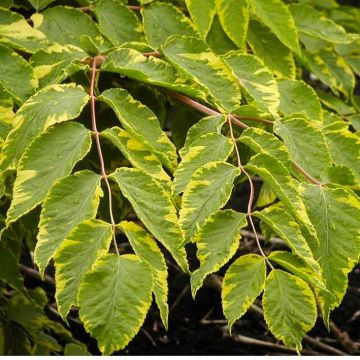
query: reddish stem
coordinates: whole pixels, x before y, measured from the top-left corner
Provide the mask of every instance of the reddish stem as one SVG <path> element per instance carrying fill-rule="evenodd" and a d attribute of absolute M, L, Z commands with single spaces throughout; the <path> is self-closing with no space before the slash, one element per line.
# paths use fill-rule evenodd
<path fill-rule="evenodd" d="M 152 56 L 155 57 L 160 57 L 161 55 L 158 51 L 155 51 L 151 52 L 146 52 L 141 54 L 146 57 Z"/>

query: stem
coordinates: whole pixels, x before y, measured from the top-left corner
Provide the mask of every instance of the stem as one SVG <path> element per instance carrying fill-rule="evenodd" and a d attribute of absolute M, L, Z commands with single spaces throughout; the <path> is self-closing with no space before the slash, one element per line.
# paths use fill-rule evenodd
<path fill-rule="evenodd" d="M 292 161 L 292 163 L 295 169 L 307 179 L 310 183 L 321 186 L 325 186 L 324 185 L 323 183 L 319 181 L 314 178 L 309 174 L 299 165 L 296 162 Z"/>
<path fill-rule="evenodd" d="M 154 52 L 146 52 L 141 54 L 146 57 L 152 56 L 155 57 L 159 57 L 161 56 L 160 52 L 156 51 L 152 51 Z"/>
<path fill-rule="evenodd" d="M 109 201 L 109 214 L 113 231 L 113 240 L 116 253 L 119 255 L 119 251 L 117 246 L 115 233 L 116 225 L 113 214 L 112 197 L 112 193 L 108 177 L 106 173 L 105 167 L 104 160 L 101 147 L 99 133 L 97 127 L 96 120 L 96 116 L 95 105 L 96 99 L 94 93 L 96 79 L 97 69 L 97 64 L 98 58 L 96 55 L 93 60 L 92 67 L 90 87 L 91 110 L 92 128 L 95 140 L 100 164 L 101 174 L 107 188 Z"/>
<path fill-rule="evenodd" d="M 234 146 L 238 165 L 239 169 L 245 174 L 248 179 L 250 187 L 250 193 L 247 210 L 247 214 L 251 227 L 253 231 L 257 246 L 258 246 L 260 253 L 267 263 L 272 270 L 274 270 L 274 268 L 268 259 L 266 255 L 262 249 L 253 221 L 252 216 L 252 210 L 254 199 L 254 194 L 255 194 L 253 181 L 248 173 L 242 165 L 240 155 L 233 132 L 232 123 L 232 117 L 230 114 L 228 117 L 228 123 L 230 132 L 230 136 Z"/>

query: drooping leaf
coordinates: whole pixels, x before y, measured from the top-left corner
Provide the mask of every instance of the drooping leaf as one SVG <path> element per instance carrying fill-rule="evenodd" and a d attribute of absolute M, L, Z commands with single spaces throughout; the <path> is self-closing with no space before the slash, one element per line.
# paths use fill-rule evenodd
<path fill-rule="evenodd" d="M 162 2 L 156 2 L 143 8 L 141 12 L 143 17 L 144 30 L 147 41 L 152 47 L 159 49 L 166 41 L 170 36 L 176 34 L 190 36 L 197 36 L 195 31 L 189 18 L 186 17 L 179 9 L 168 3 Z"/>
<path fill-rule="evenodd" d="M 282 43 L 269 28 L 259 21 L 251 18 L 247 35 L 247 40 L 255 55 L 262 60 L 265 65 L 279 77 L 294 79 L 295 75 L 295 64 L 291 50 Z"/>
<path fill-rule="evenodd" d="M 206 220 L 200 229 L 196 237 L 197 253 L 197 257 L 200 262 L 200 266 L 191 275 L 191 290 L 194 298 L 198 290 L 202 285 L 204 280 L 207 275 L 217 271 L 233 257 L 239 246 L 240 234 L 240 229 L 247 225 L 245 214 L 239 213 L 232 210 L 219 210 Z"/>
<path fill-rule="evenodd" d="M 58 180 L 70 174 L 75 164 L 85 156 L 90 149 L 91 145 L 91 134 L 85 127 L 77 123 L 71 122 L 65 122 L 51 128 L 46 132 L 34 140 L 25 152 L 20 161 L 14 186 L 12 203 L 7 213 L 7 224 L 14 222 L 20 217 L 28 212 L 43 201 L 48 191 L 54 184 Z"/>
<path fill-rule="evenodd" d="M 291 275 L 281 270 L 273 270 L 267 278 L 265 284 L 263 299 L 263 307 L 265 320 L 271 332 L 286 345 L 292 347 L 296 347 L 297 351 L 301 351 L 302 347 L 301 341 L 303 337 L 315 324 L 317 314 L 315 298 L 308 284 L 295 275 Z"/>
<path fill-rule="evenodd" d="M 102 195 L 102 191 L 100 186 L 101 176 L 86 170 L 84 170 L 64 178 L 55 184 L 47 194 L 42 207 L 42 211 L 40 216 L 39 231 L 37 238 L 37 242 L 34 254 L 35 262 L 39 268 L 41 274 L 43 273 L 48 263 L 70 231 L 83 221 L 95 217 L 99 203 L 99 200 Z"/>
<path fill-rule="evenodd" d="M 1 263 L 0 270 L 0 279 L 19 292 L 23 292 L 24 286 L 23 279 L 20 274 L 18 261 L 15 255 L 11 251 L 11 250 L 6 247 L 2 244 L 0 244 L 0 259 Z"/>
<path fill-rule="evenodd" d="M 165 191 L 157 181 L 150 176 L 139 170 L 127 168 L 119 168 L 110 177 L 117 182 L 123 194 L 130 202 L 135 212 L 139 218 L 153 235 L 166 247 L 183 270 L 187 271 L 186 253 L 184 248 L 180 246 L 183 241 L 182 235 L 179 228 L 176 210 L 172 202 L 170 194 Z"/>
<path fill-rule="evenodd" d="M 110 88 L 112 89 L 105 90 L 98 98 L 112 108 L 126 131 L 127 131 L 147 147 L 169 170 L 173 170 L 177 165 L 177 157 L 175 147 L 167 137 L 165 133 L 161 130 L 159 122 L 157 118 L 151 110 L 141 103 L 132 98 L 132 97 L 126 90 L 118 88 Z"/>
<path fill-rule="evenodd" d="M 140 226 L 132 222 L 123 221 L 119 224 L 119 228 L 125 233 L 133 249 L 140 260 L 146 262 L 151 270 L 153 276 L 154 284 L 153 292 L 154 292 L 157 305 L 159 308 L 162 321 L 166 329 L 168 326 L 168 306 L 167 302 L 168 298 L 168 286 L 167 281 L 168 273 L 165 259 L 159 248 L 153 238 Z"/>
<path fill-rule="evenodd" d="M 48 127 L 60 122 L 74 119 L 79 115 L 89 99 L 83 88 L 72 83 L 73 84 L 53 85 L 41 90 L 25 102 L 21 108 L 17 111 L 14 123 L 14 127 L 10 132 L 3 146 L 0 170 L 5 171 L 8 167 L 12 168 L 16 167 L 23 152 L 32 141 Z"/>
<path fill-rule="evenodd" d="M 251 305 L 260 294 L 263 291 L 266 277 L 266 267 L 264 258 L 256 254 L 247 254 L 237 259 L 229 268 L 224 277 L 222 285 L 222 295 L 221 293 L 223 311 L 228 322 L 230 331 L 236 320 L 240 319 L 247 311 Z"/>
<path fill-rule="evenodd" d="M 249 0 L 216 0 L 217 11 L 220 22 L 225 32 L 230 39 L 236 44 L 239 49 L 244 49 L 246 34 L 247 34 L 249 19 Z"/>
<path fill-rule="evenodd" d="M 86 273 L 81 282 L 78 298 L 78 303 L 80 307 L 80 317 L 86 329 L 97 341 L 101 352 L 106 355 L 110 354 L 125 347 L 137 333 L 144 321 L 151 302 L 151 293 L 153 285 L 152 273 L 146 263 L 140 262 L 135 255 L 127 255 L 119 256 L 112 254 L 108 254 L 98 260 L 90 271 Z"/>
<path fill-rule="evenodd" d="M 239 169 L 227 163 L 221 162 L 213 162 L 205 165 L 196 171 L 192 177 L 184 192 L 182 200 L 182 207 L 180 211 L 179 224 L 183 232 L 186 243 L 191 241 L 209 216 L 224 206 L 230 197 L 234 180 L 239 174 Z"/>
<path fill-rule="evenodd" d="M 185 0 L 186 5 L 188 10 L 197 29 L 201 35 L 205 38 L 209 31 L 214 17 L 216 13 L 216 0 Z"/>
<path fill-rule="evenodd" d="M 66 237 L 57 250 L 55 256 L 55 263 L 56 271 L 55 275 L 56 287 L 56 300 L 59 313 L 65 319 L 72 305 L 77 304 L 77 296 L 82 278 L 86 272 L 90 269 L 97 259 L 103 256 L 107 253 L 113 234 L 113 230 L 111 225 L 100 220 L 93 219 L 84 221 L 74 228 Z"/>
<path fill-rule="evenodd" d="M 300 49 L 299 45 L 298 36 L 294 21 L 288 8 L 281 0 L 252 0 L 251 3 L 253 10 L 258 17 L 267 25 L 283 44 L 296 53 L 300 54 Z"/>
<path fill-rule="evenodd" d="M 188 151 L 183 158 L 174 174 L 173 188 L 175 193 L 179 193 L 183 192 L 189 183 L 191 178 L 195 171 L 208 163 L 216 161 L 226 161 L 233 149 L 233 145 L 230 139 L 218 133 L 210 133 L 200 137 L 192 143 Z"/>
<path fill-rule="evenodd" d="M 230 111 L 239 104 L 241 97 L 237 82 L 232 73 L 225 63 L 212 52 L 202 40 L 191 37 L 183 37 L 176 35 L 168 39 L 168 41 L 162 46 L 162 50 L 166 58 L 173 64 L 183 71 L 195 82 L 206 88 L 214 99 L 213 101 L 224 110 Z"/>

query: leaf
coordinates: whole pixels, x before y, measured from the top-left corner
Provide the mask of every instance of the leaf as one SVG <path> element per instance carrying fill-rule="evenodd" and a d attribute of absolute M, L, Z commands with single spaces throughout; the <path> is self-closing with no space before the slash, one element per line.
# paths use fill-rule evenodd
<path fill-rule="evenodd" d="M 261 22 L 252 18 L 249 23 L 249 26 L 247 34 L 247 41 L 254 53 L 264 64 L 267 67 L 277 76 L 291 79 L 295 78 L 295 64 L 291 50 L 284 45 L 268 27 L 267 27 Z"/>
<path fill-rule="evenodd" d="M 164 170 L 158 158 L 151 153 L 143 144 L 126 131 L 121 129 L 118 127 L 113 127 L 113 128 L 102 131 L 101 136 L 105 138 L 118 148 L 134 167 L 153 177 L 158 181 L 162 182 L 162 185 L 166 186 L 172 181 Z"/>
<path fill-rule="evenodd" d="M 48 263 L 71 230 L 85 220 L 95 217 L 102 192 L 100 184 L 101 176 L 87 170 L 83 170 L 74 174 L 66 177 L 56 183 L 47 194 L 42 206 L 42 211 L 40 216 L 39 231 L 34 254 L 35 262 L 39 268 L 40 273 L 43 274 Z"/>
<path fill-rule="evenodd" d="M 159 308 L 162 321 L 166 329 L 168 328 L 168 285 L 167 280 L 168 274 L 166 262 L 164 257 L 155 241 L 145 230 L 135 223 L 126 221 L 122 221 L 119 225 L 119 227 L 126 235 L 131 245 L 139 259 L 147 264 L 151 270 L 153 276 L 154 284 L 153 290 L 158 308 Z"/>
<path fill-rule="evenodd" d="M 34 67 L 34 72 L 39 82 L 40 88 L 53 84 L 60 83 L 72 75 L 81 70 L 86 70 L 86 65 L 82 63 L 88 56 L 83 50 L 71 45 L 64 45 L 55 44 L 45 49 L 41 49 L 31 56 L 30 63 Z"/>
<path fill-rule="evenodd" d="M 266 277 L 266 267 L 264 258 L 256 254 L 248 254 L 240 257 L 235 262 L 231 264 L 224 277 L 222 285 L 222 305 L 225 317 L 227 318 L 230 331 L 234 323 L 244 315 L 258 296 L 263 291 Z"/>
<path fill-rule="evenodd" d="M 288 8 L 281 0 L 252 0 L 251 4 L 254 12 L 271 30 L 277 36 L 280 41 L 290 49 L 296 53 L 300 55 L 300 49 L 298 40 L 298 36 L 294 21 Z"/>
<path fill-rule="evenodd" d="M 205 38 L 209 31 L 214 17 L 216 13 L 216 0 L 185 0 L 186 5 L 188 10 L 197 29 L 201 35 Z"/>
<path fill-rule="evenodd" d="M 127 8 L 126 5 L 114 0 L 103 0 L 96 3 L 92 10 L 95 14 L 99 25 L 100 31 L 116 46 L 120 45 L 126 42 L 135 41 L 140 41 L 143 39 L 142 32 L 142 26 L 139 20 L 133 11 Z"/>
<path fill-rule="evenodd" d="M 200 137 L 192 143 L 188 151 L 183 158 L 174 174 L 173 189 L 175 193 L 179 193 L 183 192 L 189 183 L 192 176 L 196 170 L 210 162 L 219 161 L 226 161 L 233 149 L 233 145 L 230 139 L 218 133 L 210 133 Z"/>
<path fill-rule="evenodd" d="M 27 22 L 24 17 L 17 13 L 7 10 L 3 8 L 0 8 L 0 43 L 4 44 L 12 48 L 20 50 L 26 52 L 32 53 L 41 48 L 44 48 L 48 45 L 46 37 L 42 32 L 30 26 Z"/>
<path fill-rule="evenodd" d="M 183 271 L 187 271 L 186 253 L 184 248 L 179 246 L 184 242 L 179 228 L 176 210 L 172 202 L 170 194 L 165 191 L 155 179 L 139 170 L 127 168 L 119 168 L 110 177 L 117 182 L 123 194 L 130 202 L 136 214 L 148 229 L 165 247 L 172 255 Z"/>
<path fill-rule="evenodd" d="M 273 270 L 267 278 L 265 284 L 263 299 L 263 307 L 265 320 L 271 332 L 286 345 L 290 347 L 295 347 L 299 353 L 302 348 L 301 341 L 303 337 L 315 324 L 317 314 L 315 298 L 308 284 L 295 275 L 291 275 L 281 270 Z"/>
<path fill-rule="evenodd" d="M 93 265 L 97 259 L 105 255 L 109 248 L 113 234 L 113 230 L 111 225 L 100 220 L 93 219 L 84 221 L 74 228 L 66 237 L 57 250 L 55 256 L 55 265 L 56 271 L 55 275 L 56 287 L 56 299 L 58 310 L 64 320 L 69 312 L 72 305 L 77 303 L 76 299 L 83 276 Z"/>
<path fill-rule="evenodd" d="M 126 90 L 118 88 L 112 88 L 104 91 L 98 98 L 112 108 L 119 119 L 124 129 L 136 138 L 147 147 L 150 151 L 156 155 L 159 159 L 169 170 L 173 170 L 177 165 L 177 157 L 175 147 L 167 137 L 165 133 L 161 130 L 159 122 L 156 116 L 151 110 L 141 103 L 132 98 L 132 97 Z"/>
<path fill-rule="evenodd" d="M 325 323 L 329 322 L 329 311 L 339 306 L 346 291 L 347 285 L 347 276 L 359 259 L 360 251 L 360 203 L 357 197 L 347 190 L 342 188 L 332 189 L 328 187 L 324 188 L 307 184 L 302 184 L 300 192 L 311 220 L 317 232 L 320 242 L 312 247 L 312 252 L 322 268 L 323 276 L 327 288 L 335 297 L 323 292 L 321 294 L 322 299 L 321 304 Z"/>
<path fill-rule="evenodd" d="M 151 293 L 153 285 L 152 275 L 147 265 L 139 261 L 137 257 L 133 255 L 118 256 L 113 254 L 108 254 L 98 260 L 90 271 L 85 274 L 81 283 L 78 298 L 80 309 L 80 318 L 84 325 L 87 332 L 97 340 L 100 350 L 105 356 L 125 347 L 138 332 L 145 319 L 148 310 L 151 304 Z"/>
<path fill-rule="evenodd" d="M 91 355 L 87 350 L 86 346 L 84 345 L 76 344 L 72 343 L 68 343 L 65 345 L 64 352 L 64 356 L 87 356 Z"/>
<path fill-rule="evenodd" d="M 34 75 L 34 72 L 31 66 L 19 55 L 14 51 L 0 44 L 0 55 L 1 59 L 0 68 L 0 83 L 12 94 L 15 101 L 18 105 L 20 105 L 35 92 L 38 85 L 37 80 Z"/>
<path fill-rule="evenodd" d="M 287 80 L 278 80 L 277 83 L 280 95 L 280 104 L 279 109 L 282 114 L 286 115 L 290 115 L 297 113 L 304 112 L 310 119 L 318 122 L 322 121 L 323 116 L 320 102 L 313 88 L 308 85 L 302 80 Z"/>
<path fill-rule="evenodd" d="M 53 127 L 33 141 L 22 157 L 19 164 L 13 191 L 13 199 L 7 214 L 6 224 L 8 225 L 27 213 L 43 201 L 48 191 L 54 184 L 58 180 L 70 174 L 75 164 L 83 158 L 88 152 L 91 146 L 91 137 L 90 132 L 78 123 L 68 122 Z"/>
<path fill-rule="evenodd" d="M 293 216 L 287 212 L 285 207 L 280 203 L 270 206 L 259 212 L 258 211 L 254 212 L 254 215 L 263 221 L 279 236 L 283 239 L 293 252 L 301 258 L 311 267 L 313 271 L 319 274 L 320 270 L 319 264 L 317 263 L 309 246 L 302 234 L 300 229 Z"/>
<path fill-rule="evenodd" d="M 10 250 L 2 244 L 0 242 L 0 259 L 1 263 L 0 272 L 0 279 L 6 283 L 14 289 L 20 292 L 24 292 L 24 283 L 23 279 L 20 274 L 18 261 L 16 257 L 11 250 Z"/>
<path fill-rule="evenodd" d="M 5 171 L 8 167 L 15 168 L 22 154 L 28 145 L 40 134 L 49 127 L 57 123 L 74 119 L 79 116 L 82 110 L 89 100 L 89 97 L 81 86 L 77 86 L 73 83 L 69 84 L 59 85 L 58 84 L 50 86 L 38 92 L 24 103 L 22 107 L 17 111 L 14 123 L 14 127 L 10 132 L 3 146 L 0 170 Z"/>
<path fill-rule="evenodd" d="M 108 53 L 107 57 L 101 68 L 104 71 L 114 72 L 148 84 L 159 86 L 166 88 L 188 95 L 188 96 L 205 100 L 207 95 L 205 91 L 198 85 L 190 81 L 183 76 L 170 64 L 162 60 L 152 56 L 146 57 L 139 52 L 133 49 L 119 48 Z"/>
<path fill-rule="evenodd" d="M 279 119 L 275 123 L 274 128 L 274 132 L 282 138 L 285 144 L 288 149 L 292 159 L 303 169 L 312 176 L 317 179 L 323 179 L 327 169 L 332 165 L 323 134 L 318 128 L 309 121 L 300 116 L 294 115 Z"/>
<path fill-rule="evenodd" d="M 200 266 L 191 275 L 191 285 L 192 295 L 194 299 L 198 290 L 202 285 L 207 275 L 217 271 L 231 259 L 235 254 L 239 246 L 240 236 L 240 229 L 247 225 L 246 217 L 243 213 L 238 213 L 232 210 L 220 210 L 213 214 L 201 227 L 196 237 L 197 253 L 197 257 L 200 262 Z"/>
<path fill-rule="evenodd" d="M 245 89 L 255 100 L 257 105 L 261 110 L 270 112 L 273 116 L 277 113 L 280 101 L 280 96 L 278 91 L 277 84 L 271 73 L 263 64 L 259 59 L 252 55 L 246 54 L 242 54 L 239 52 L 232 52 L 224 57 L 223 56 L 224 61 L 228 64 L 241 84 Z"/>
<path fill-rule="evenodd" d="M 351 41 L 351 37 L 347 34 L 343 28 L 335 23 L 331 20 L 321 15 L 321 13 L 311 6 L 303 4 L 292 4 L 288 6 L 294 19 L 297 28 L 299 32 L 317 38 L 327 41 L 335 43 L 346 43 Z"/>
<path fill-rule="evenodd" d="M 179 152 L 182 158 L 184 158 L 191 148 L 193 143 L 199 138 L 203 135 L 211 133 L 220 133 L 223 125 L 226 121 L 226 117 L 222 115 L 214 115 L 216 116 L 211 116 L 203 118 L 189 129 L 186 137 L 185 144 Z"/>
<path fill-rule="evenodd" d="M 191 80 L 206 88 L 214 99 L 215 104 L 224 110 L 230 111 L 239 104 L 241 97 L 237 82 L 231 71 L 222 60 L 215 55 L 207 46 L 204 42 L 199 39 L 188 37 L 182 37 L 174 35 L 162 47 L 162 51 L 169 62 L 179 68 L 189 76 Z"/>
<path fill-rule="evenodd" d="M 51 3 L 55 1 L 53 0 L 29 0 L 29 1 L 33 7 L 34 7 L 37 12 L 48 6 Z"/>
<path fill-rule="evenodd" d="M 225 162 L 212 162 L 205 165 L 196 171 L 192 177 L 184 192 L 182 200 L 182 207 L 179 214 L 179 225 L 183 232 L 186 243 L 191 241 L 210 215 L 211 215 L 225 205 L 231 195 L 234 180 L 240 173 L 239 169 Z"/>
<path fill-rule="evenodd" d="M 221 24 L 225 32 L 230 39 L 236 44 L 239 49 L 244 49 L 245 45 L 245 40 L 248 27 L 249 19 L 249 0 L 216 0 L 217 10 L 218 16 Z"/>
<path fill-rule="evenodd" d="M 190 20 L 186 17 L 183 14 L 178 8 L 170 4 L 162 2 L 156 2 L 142 8 L 141 12 L 143 17 L 144 31 L 148 44 L 154 48 L 159 49 L 171 35 L 176 35 L 197 36 Z"/>

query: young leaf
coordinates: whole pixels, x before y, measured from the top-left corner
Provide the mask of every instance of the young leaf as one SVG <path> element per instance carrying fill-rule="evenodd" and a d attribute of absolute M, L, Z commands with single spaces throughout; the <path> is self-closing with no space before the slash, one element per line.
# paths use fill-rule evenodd
<path fill-rule="evenodd" d="M 202 226 L 199 231 L 195 241 L 198 249 L 197 256 L 200 262 L 200 267 L 191 274 L 191 283 L 192 295 L 194 298 L 198 290 L 202 285 L 204 280 L 207 275 L 217 271 L 233 257 L 239 247 L 240 233 L 240 229 L 247 225 L 246 217 L 243 213 L 238 213 L 232 210 L 220 210 L 213 214 Z"/>
<path fill-rule="evenodd" d="M 111 107 L 119 119 L 126 131 L 127 131 L 147 147 L 150 151 L 156 155 L 159 159 L 170 171 L 177 167 L 177 157 L 175 147 L 167 137 L 165 133 L 161 130 L 159 122 L 157 118 L 151 110 L 144 105 L 132 98 L 132 97 L 126 90 L 118 88 L 113 88 L 104 91 L 98 98 Z"/>
<path fill-rule="evenodd" d="M 286 345 L 290 347 L 295 347 L 299 353 L 302 348 L 301 341 L 303 337 L 315 324 L 317 314 L 315 298 L 308 284 L 295 275 L 291 275 L 281 270 L 273 270 L 266 279 L 263 300 L 264 317 L 267 324 L 272 333 Z"/>
<path fill-rule="evenodd" d="M 238 106 L 241 98 L 238 84 L 231 71 L 224 62 L 213 53 L 202 40 L 191 37 L 183 37 L 176 35 L 168 39 L 168 41 L 162 46 L 162 50 L 165 56 L 169 61 L 187 74 L 195 82 L 206 88 L 214 99 L 214 102 L 223 109 L 229 111 Z"/>
<path fill-rule="evenodd" d="M 88 101 L 89 97 L 81 86 L 77 86 L 73 83 L 70 84 L 58 85 L 58 84 L 50 86 L 38 92 L 24 103 L 22 107 L 17 111 L 14 123 L 14 127 L 9 134 L 3 146 L 0 170 L 5 171 L 8 167 L 16 168 L 19 160 L 26 147 L 40 134 L 49 127 L 57 123 L 77 118 Z"/>
<path fill-rule="evenodd" d="M 295 25 L 294 21 L 288 8 L 281 0 L 252 0 L 251 2 L 253 10 L 258 17 L 267 25 L 283 44 L 296 53 L 300 54 L 300 50 L 297 31 Z"/>
<path fill-rule="evenodd" d="M 182 235 L 179 228 L 176 210 L 172 202 L 170 194 L 165 191 L 158 182 L 150 176 L 139 170 L 127 168 L 119 168 L 110 177 L 117 182 L 124 196 L 128 199 L 137 215 L 151 233 L 166 247 L 183 270 L 187 271 L 186 253 L 184 248 L 180 246 L 183 241 Z"/>
<path fill-rule="evenodd" d="M 243 54 L 239 52 L 232 52 L 224 57 L 223 56 L 224 61 L 228 64 L 241 84 L 245 89 L 255 100 L 258 107 L 263 111 L 270 112 L 273 116 L 277 113 L 280 101 L 280 96 L 278 91 L 277 84 L 271 73 L 263 64 L 259 59 L 252 55 L 247 54 Z"/>
<path fill-rule="evenodd" d="M 185 190 L 182 200 L 182 207 L 179 216 L 179 224 L 183 232 L 186 243 L 191 241 L 208 217 L 225 205 L 230 197 L 234 180 L 239 174 L 239 169 L 225 162 L 213 162 L 205 165 L 195 172 Z"/>
<path fill-rule="evenodd" d="M 168 285 L 167 280 L 168 274 L 166 262 L 164 257 L 154 239 L 142 228 L 138 225 L 132 222 L 122 221 L 119 225 L 119 227 L 126 235 L 131 245 L 139 259 L 147 263 L 152 272 L 154 283 L 153 291 L 155 295 L 155 299 L 158 307 L 159 308 L 162 321 L 166 329 L 168 328 Z"/>
<path fill-rule="evenodd" d="M 85 273 L 90 269 L 97 259 L 106 254 L 110 245 L 112 239 L 113 231 L 111 224 L 106 223 L 100 220 L 86 220 L 73 229 L 66 237 L 56 252 L 55 257 L 56 277 L 55 275 L 56 285 L 56 300 L 59 312 L 65 320 L 72 305 L 76 304 L 76 301 L 81 281 Z"/>
<path fill-rule="evenodd" d="M 185 0 L 186 5 L 188 10 L 197 29 L 201 35 L 205 38 L 209 31 L 214 17 L 216 13 L 216 0 Z"/>
<path fill-rule="evenodd" d="M 92 269 L 85 274 L 81 282 L 78 297 L 78 303 L 80 307 L 80 318 L 84 324 L 85 328 L 97 341 L 101 352 L 107 355 L 124 348 L 138 332 L 145 319 L 148 310 L 151 304 L 151 293 L 153 285 L 152 273 L 146 263 L 140 262 L 135 255 L 126 255 L 120 256 L 112 254 L 108 254 L 96 261 Z"/>
<path fill-rule="evenodd" d="M 266 277 L 266 265 L 263 257 L 256 254 L 249 254 L 239 257 L 229 268 L 224 277 L 222 285 L 222 305 L 225 317 L 228 321 L 230 331 L 235 321 L 241 318 L 247 311 L 255 300 L 260 294 L 263 291 Z"/>
<path fill-rule="evenodd" d="M 84 170 L 64 178 L 55 184 L 47 194 L 42 207 L 42 211 L 40 216 L 39 231 L 34 254 L 35 262 L 39 268 L 40 273 L 44 273 L 46 266 L 70 231 L 83 221 L 95 217 L 102 192 L 100 185 L 101 176 L 86 170 Z"/>
<path fill-rule="evenodd" d="M 6 224 L 10 224 L 31 210 L 43 201 L 48 191 L 53 185 L 57 181 L 70 174 L 75 164 L 87 154 L 91 146 L 91 133 L 81 125 L 73 122 L 66 122 L 53 127 L 33 141 L 27 149 L 21 159 L 18 167 L 17 176 L 14 185 L 12 202 L 7 214 Z"/>
<path fill-rule="evenodd" d="M 208 163 L 216 161 L 226 161 L 233 149 L 233 145 L 230 139 L 218 133 L 210 133 L 200 137 L 191 144 L 191 148 L 189 150 L 184 156 L 177 169 L 174 174 L 174 179 L 173 188 L 175 193 L 179 193 L 183 192 L 189 183 L 191 178 L 195 171 Z"/>

